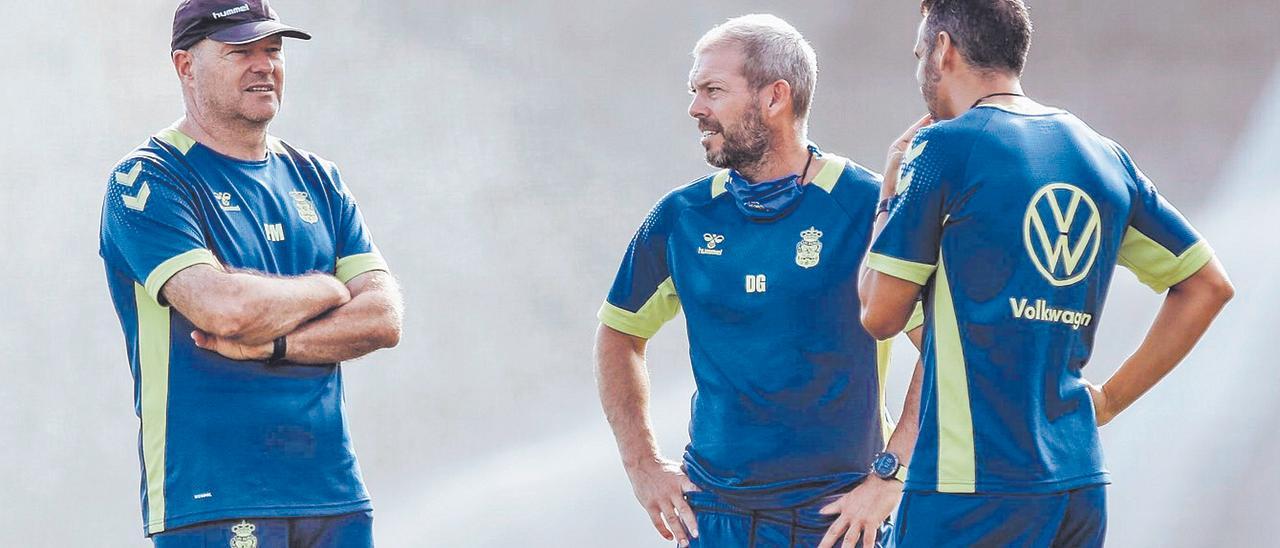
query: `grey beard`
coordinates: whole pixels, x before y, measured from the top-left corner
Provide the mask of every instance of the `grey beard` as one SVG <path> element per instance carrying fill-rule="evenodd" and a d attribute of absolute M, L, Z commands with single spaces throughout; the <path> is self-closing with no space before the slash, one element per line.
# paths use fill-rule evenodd
<path fill-rule="evenodd" d="M 771 146 L 772 137 L 759 112 L 753 110 L 749 110 L 738 127 L 731 131 L 727 126 L 722 128 L 721 133 L 724 142 L 722 148 L 717 152 L 708 150 L 706 154 L 706 163 L 719 168 L 729 168 L 741 172 L 761 163 Z"/>

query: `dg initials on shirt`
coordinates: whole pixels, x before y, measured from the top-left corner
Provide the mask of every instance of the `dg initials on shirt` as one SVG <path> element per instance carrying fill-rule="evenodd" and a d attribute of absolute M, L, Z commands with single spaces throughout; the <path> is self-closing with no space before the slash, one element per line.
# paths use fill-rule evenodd
<path fill-rule="evenodd" d="M 758 274 L 754 275 L 748 274 L 745 278 L 745 291 L 748 293 L 762 293 L 766 291 L 766 276 L 763 274 Z"/>

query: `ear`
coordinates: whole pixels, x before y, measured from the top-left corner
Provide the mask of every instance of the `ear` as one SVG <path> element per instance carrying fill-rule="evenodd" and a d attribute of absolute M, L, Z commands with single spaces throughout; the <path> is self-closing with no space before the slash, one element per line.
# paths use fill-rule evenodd
<path fill-rule="evenodd" d="M 188 50 L 174 50 L 171 55 L 172 61 L 176 72 L 180 80 L 185 83 L 193 78 L 193 74 L 194 54 Z"/>
<path fill-rule="evenodd" d="M 941 71 L 951 71 L 958 68 L 958 63 L 962 61 L 959 55 L 959 50 L 954 47 L 954 42 L 948 32 L 942 31 L 935 36 L 933 53 L 935 57 L 934 61 Z"/>
<path fill-rule="evenodd" d="M 792 108 L 791 91 L 791 86 L 786 80 L 779 79 L 761 90 L 761 99 L 767 113 L 771 116 L 775 116 L 791 109 Z"/>

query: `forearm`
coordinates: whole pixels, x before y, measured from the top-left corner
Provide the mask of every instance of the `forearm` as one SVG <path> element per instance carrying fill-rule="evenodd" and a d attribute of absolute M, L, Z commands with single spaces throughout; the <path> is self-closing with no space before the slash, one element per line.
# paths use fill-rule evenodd
<path fill-rule="evenodd" d="M 870 252 L 870 248 L 875 242 L 887 223 L 889 215 L 887 211 L 880 211 L 878 207 L 874 219 L 871 237 L 868 241 L 868 248 L 864 254 L 859 273 L 859 298 L 864 304 L 870 302 L 874 294 L 874 281 L 871 275 L 876 272 L 866 266 L 866 258 Z M 881 187 L 880 198 L 881 200 L 894 196 L 902 154 L 895 151 L 890 153 L 887 161 Z"/>
<path fill-rule="evenodd" d="M 399 343 L 402 314 L 397 297 L 385 291 L 368 291 L 359 294 L 346 304 L 302 325 L 286 335 L 287 349 L 285 359 L 290 362 L 302 364 L 328 364 L 360 358 L 379 349 L 392 347 Z"/>
<path fill-rule="evenodd" d="M 1151 328 L 1139 347 L 1102 387 L 1106 397 L 1106 412 L 1110 417 L 1120 413 L 1148 391 L 1188 355 L 1233 294 L 1233 289 L 1215 258 L 1199 273 L 1170 289 Z"/>
<path fill-rule="evenodd" d="M 860 302 L 860 320 L 866 330 L 878 340 L 893 337 L 907 325 L 921 288 L 914 283 L 881 273 L 868 267 L 867 262 L 873 245 L 888 221 L 889 213 L 877 207 L 871 236 L 859 273 L 858 289 Z M 882 201 L 894 196 L 902 154 L 899 150 L 891 150 L 886 166 L 880 197 Z"/>
<path fill-rule="evenodd" d="M 921 392 L 924 373 L 922 362 L 917 361 L 903 406 L 902 412 L 887 445 L 887 451 L 897 455 L 901 464 L 905 466 L 909 463 L 913 454 L 919 431 L 919 413 Z"/>
<path fill-rule="evenodd" d="M 231 338 L 250 345 L 271 341 L 294 331 L 306 322 L 347 303 L 350 299 L 350 293 L 344 285 L 331 275 L 319 273 L 289 278 L 270 277 L 248 272 L 234 272 L 229 275 L 236 278 L 235 282 L 239 287 L 241 326 L 237 332 L 230 334 Z"/>
<path fill-rule="evenodd" d="M 345 286 L 328 274 L 314 274 L 290 278 L 274 277 L 247 271 L 228 272 L 209 265 L 197 265 L 178 272 L 162 287 L 162 297 L 203 332 L 234 340 L 247 345 L 255 345 L 270 341 L 295 329 L 301 324 L 349 300 L 351 295 Z"/>
<path fill-rule="evenodd" d="M 629 468 L 660 460 L 660 450 L 649 418 L 648 407 L 650 388 L 644 358 L 645 341 L 616 331 L 604 325 L 599 325 L 595 350 L 596 377 L 601 403 L 616 440 L 621 458 L 625 466 Z"/>

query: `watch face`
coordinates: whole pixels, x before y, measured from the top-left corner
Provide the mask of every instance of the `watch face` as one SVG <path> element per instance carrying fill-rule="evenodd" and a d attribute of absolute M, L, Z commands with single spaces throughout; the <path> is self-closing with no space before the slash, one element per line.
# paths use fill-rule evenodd
<path fill-rule="evenodd" d="M 883 478 L 891 477 L 896 473 L 898 466 L 898 459 L 893 453 L 879 453 L 873 463 L 873 471 L 879 476 Z"/>

